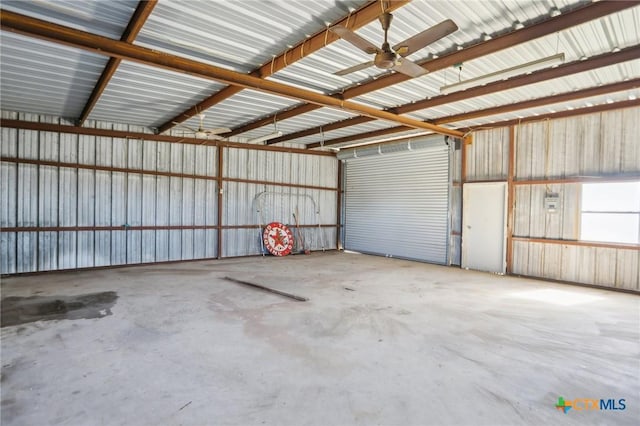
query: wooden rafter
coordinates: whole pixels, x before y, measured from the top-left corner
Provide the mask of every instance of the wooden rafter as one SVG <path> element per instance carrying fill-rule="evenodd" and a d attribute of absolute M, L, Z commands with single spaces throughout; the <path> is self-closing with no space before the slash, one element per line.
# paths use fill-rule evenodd
<path fill-rule="evenodd" d="M 458 63 L 465 62 L 557 32 L 638 5 L 639 1 L 603 1 L 589 4 L 580 8 L 515 31 L 505 34 L 488 41 L 482 42 L 467 48 L 433 59 L 420 62 L 421 66 L 432 72 L 450 67 Z M 410 78 L 400 73 L 393 73 L 345 90 L 332 96 L 341 99 L 349 99 L 405 81 Z M 281 111 L 268 117 L 241 126 L 233 130 L 229 135 L 237 135 L 263 126 L 273 122 L 275 116 L 281 117 Z M 287 111 L 289 118 L 319 108 L 318 106 L 310 108 L 306 104 Z"/>
<path fill-rule="evenodd" d="M 337 36 L 327 28 L 319 32 L 295 45 L 253 71 L 249 74 L 257 77 L 265 78 L 277 72 L 299 60 L 338 40 Z M 411 0 L 398 0 L 390 1 L 376 0 L 368 3 L 356 11 L 343 18 L 334 24 L 345 26 L 353 30 L 360 28 L 374 20 L 385 10 L 390 12 L 407 4 Z M 171 119 L 159 127 L 159 132 L 163 132 L 173 127 L 176 123 L 180 123 L 201 112 L 240 92 L 244 88 L 236 86 L 228 86 Z"/>
<path fill-rule="evenodd" d="M 120 64 L 121 59 L 111 57 L 96 84 L 88 100 L 83 109 L 78 121 L 81 126 L 93 109 Z M 127 43 L 132 43 L 135 39 L 156 5 L 158 0 L 141 0 L 130 20 L 128 25 L 123 34 L 120 40 Z"/>
<path fill-rule="evenodd" d="M 541 70 L 533 73 L 514 77 L 446 95 L 442 95 L 406 104 L 387 111 L 402 114 L 468 99 L 501 91 L 520 87 L 591 70 L 635 59 L 640 58 L 640 46 L 631 46 L 618 52 L 601 54 L 586 60 L 579 60 L 553 68 Z M 439 125 L 458 121 L 539 106 L 563 101 L 619 91 L 617 84 L 613 84 L 589 89 L 536 99 L 530 101 L 510 104 L 433 120 L 428 121 Z M 357 117 L 343 120 L 326 125 L 322 128 L 334 130 L 364 123 L 371 120 L 365 120 Z M 289 134 L 270 141 L 272 144 L 287 141 L 306 136 L 319 133 L 319 127 Z M 630 87 L 631 81 L 619 83 L 620 87 Z M 398 126 L 396 132 L 408 130 L 403 126 Z M 315 143 L 309 147 L 316 147 Z"/>
<path fill-rule="evenodd" d="M 225 83 L 307 102 L 393 122 L 452 136 L 460 136 L 461 132 L 384 111 L 354 102 L 346 101 L 311 91 L 260 78 L 189 59 L 130 44 L 19 14 L 3 10 L 0 21 L 4 30 L 44 39 L 86 50 L 176 72 L 193 75 Z"/>

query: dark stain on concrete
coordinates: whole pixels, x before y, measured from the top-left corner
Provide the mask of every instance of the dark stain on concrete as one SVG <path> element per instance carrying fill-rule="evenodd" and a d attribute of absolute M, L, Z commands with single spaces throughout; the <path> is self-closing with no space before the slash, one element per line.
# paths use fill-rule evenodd
<path fill-rule="evenodd" d="M 1 300 L 1 327 L 13 326 L 42 320 L 45 321 L 67 319 L 71 320 L 101 318 L 112 314 L 111 309 L 114 305 L 118 297 L 115 291 L 102 292 L 71 296 L 54 296 L 6 297 Z"/>

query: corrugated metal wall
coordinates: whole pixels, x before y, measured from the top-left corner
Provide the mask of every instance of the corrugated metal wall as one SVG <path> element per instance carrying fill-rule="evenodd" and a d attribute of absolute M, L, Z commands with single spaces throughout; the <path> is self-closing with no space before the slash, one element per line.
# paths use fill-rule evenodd
<path fill-rule="evenodd" d="M 516 128 L 516 180 L 561 178 L 579 176 L 612 176 L 640 172 L 640 145 L 637 141 L 637 136 L 640 131 L 640 108 L 624 109 L 563 119 L 521 125 Z M 513 250 L 513 272 L 518 274 L 635 290 L 640 290 L 640 251 L 636 250 L 516 241 Z M 578 240 L 580 233 L 580 197 L 581 183 L 562 183 L 558 184 L 516 185 L 514 217 L 514 235 L 535 238 Z M 544 196 L 547 191 L 559 193 L 560 199 L 560 209 L 554 213 L 547 212 L 543 205 Z"/>
<path fill-rule="evenodd" d="M 288 225 L 297 238 L 293 213 L 298 210 L 300 230 L 306 247 L 312 250 L 335 249 L 337 242 L 337 193 L 338 161 L 331 157 L 282 152 L 261 151 L 225 148 L 223 156 L 225 166 L 224 173 L 225 178 L 244 180 L 239 182 L 229 181 L 223 182 L 223 226 L 246 227 L 235 229 L 224 229 L 223 234 L 223 257 L 261 254 L 260 233 L 259 226 L 275 221 Z"/>
<path fill-rule="evenodd" d="M 217 158 L 216 147 L 2 128 L 0 179 L 0 273 L 4 274 L 217 257 L 218 205 Z M 223 256 L 240 256 L 261 253 L 256 228 L 246 229 L 259 223 L 252 204 L 258 192 L 270 191 L 260 199 L 265 219 L 293 223 L 292 212 L 298 207 L 304 235 L 311 249 L 336 248 L 337 159 L 331 157 L 225 148 L 225 177 L 252 182 L 223 181 Z M 53 117 L 3 112 L 3 118 L 64 124 L 73 124 Z M 99 122 L 86 125 L 115 130 L 146 132 L 140 127 Z M 224 229 L 225 225 L 238 225 L 244 229 Z"/>
<path fill-rule="evenodd" d="M 635 290 L 640 290 L 640 251 L 631 249 L 595 247 L 567 244 L 526 241 L 532 238 L 556 240 L 578 240 L 580 232 L 580 183 L 555 183 L 515 184 L 514 226 L 512 235 L 522 238 L 514 241 L 512 273 L 523 275 Z M 614 178 L 619 175 L 640 173 L 640 145 L 636 142 L 640 129 L 640 107 L 519 125 L 515 130 L 515 181 L 558 179 L 573 177 L 604 177 Z M 473 143 L 467 147 L 466 181 L 508 180 L 509 128 L 480 131 L 474 134 Z M 560 209 L 556 212 L 547 212 L 542 205 L 546 191 L 559 193 Z M 455 187 L 452 196 L 454 215 L 452 221 L 454 231 L 458 226 L 459 199 Z M 460 169 L 461 161 L 456 156 L 456 168 Z M 460 243 L 456 235 L 452 235 L 452 242 Z"/>

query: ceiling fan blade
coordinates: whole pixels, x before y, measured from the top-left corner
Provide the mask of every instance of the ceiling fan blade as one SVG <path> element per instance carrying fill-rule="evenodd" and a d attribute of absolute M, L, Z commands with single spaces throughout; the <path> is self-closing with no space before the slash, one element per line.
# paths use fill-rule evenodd
<path fill-rule="evenodd" d="M 345 75 L 358 71 L 365 69 L 374 65 L 374 61 L 370 61 L 364 63 L 358 64 L 348 68 L 335 72 L 334 75 L 342 76 Z"/>
<path fill-rule="evenodd" d="M 380 49 L 376 46 L 367 40 L 358 35 L 345 27 L 337 25 L 330 28 L 330 30 L 344 40 L 347 41 L 353 45 L 366 53 L 371 54 L 377 53 Z"/>
<path fill-rule="evenodd" d="M 232 130 L 230 128 L 222 127 L 218 128 L 214 128 L 205 130 L 203 131 L 209 135 L 216 135 L 229 132 Z"/>
<path fill-rule="evenodd" d="M 417 34 L 404 41 L 393 46 L 393 50 L 399 55 L 404 57 L 409 55 L 446 36 L 458 30 L 457 25 L 452 20 L 448 19 Z"/>
<path fill-rule="evenodd" d="M 178 122 L 174 122 L 176 121 L 172 122 L 174 124 L 178 127 L 180 127 L 188 130 L 194 133 L 198 132 L 197 131 L 197 130 L 193 128 Z"/>
<path fill-rule="evenodd" d="M 392 69 L 396 71 L 415 78 L 424 75 L 428 73 L 428 70 L 409 60 L 404 58 L 400 58 L 396 63 L 396 64 Z"/>

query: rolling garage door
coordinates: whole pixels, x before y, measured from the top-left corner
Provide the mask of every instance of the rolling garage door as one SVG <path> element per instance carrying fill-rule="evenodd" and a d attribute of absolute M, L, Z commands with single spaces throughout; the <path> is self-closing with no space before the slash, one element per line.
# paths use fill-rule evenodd
<path fill-rule="evenodd" d="M 415 142 L 340 152 L 338 157 L 345 160 L 344 231 L 344 249 L 360 252 L 443 264 L 448 264 L 449 222 L 449 190 L 450 186 L 449 167 L 449 148 L 441 135 Z"/>

